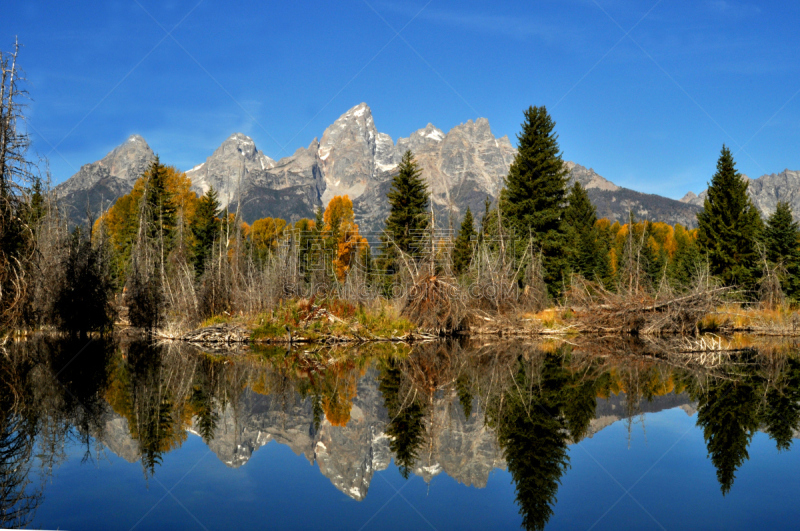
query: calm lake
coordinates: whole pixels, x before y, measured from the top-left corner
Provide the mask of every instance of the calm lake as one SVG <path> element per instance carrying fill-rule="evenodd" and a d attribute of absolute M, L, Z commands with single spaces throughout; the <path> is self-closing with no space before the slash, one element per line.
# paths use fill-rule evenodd
<path fill-rule="evenodd" d="M 796 529 L 800 520 L 800 452 L 796 447 L 800 418 L 800 350 L 794 344 L 778 344 L 686 362 L 633 340 L 603 345 L 590 338 L 584 346 L 554 343 L 476 343 L 381 344 L 355 348 L 308 347 L 291 350 L 269 347 L 215 353 L 188 346 L 125 340 L 70 341 L 41 338 L 6 346 L 0 353 L 0 527 L 55 529 L 327 529 Z"/>

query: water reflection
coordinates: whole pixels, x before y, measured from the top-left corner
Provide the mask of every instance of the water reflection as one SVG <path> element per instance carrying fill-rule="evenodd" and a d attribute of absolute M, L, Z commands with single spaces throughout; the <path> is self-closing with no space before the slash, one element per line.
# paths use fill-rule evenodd
<path fill-rule="evenodd" d="M 629 430 L 642 413 L 682 405 L 689 413 L 695 410 L 723 495 L 733 488 L 736 472 L 748 458 L 748 447 L 756 431 L 766 431 L 780 450 L 790 450 L 800 422 L 800 361 L 792 349 L 763 348 L 708 360 L 692 360 L 632 341 L 609 344 L 593 341 L 584 346 L 554 343 L 485 345 L 451 342 L 416 345 L 384 344 L 354 349 L 320 348 L 299 351 L 265 346 L 222 355 L 183 345 L 130 341 L 63 341 L 41 338 L 12 345 L 0 361 L 0 527 L 21 527 L 29 523 L 44 494 L 43 482 L 64 458 L 66 443 L 83 445 L 87 461 L 97 455 L 96 441 L 129 462 L 140 461 L 145 479 L 157 474 L 165 454 L 180 447 L 191 433 L 198 435 L 227 466 L 242 467 L 259 447 L 274 440 L 307 457 L 340 490 L 358 501 L 366 496 L 374 472 L 387 468 L 393 458 L 404 478 L 414 474 L 429 480 L 442 471 L 465 485 L 484 487 L 493 469 L 506 467 L 514 480 L 523 528 L 543 529 L 552 515 L 561 481 L 570 466 L 569 447 L 617 420 L 627 419 Z"/>

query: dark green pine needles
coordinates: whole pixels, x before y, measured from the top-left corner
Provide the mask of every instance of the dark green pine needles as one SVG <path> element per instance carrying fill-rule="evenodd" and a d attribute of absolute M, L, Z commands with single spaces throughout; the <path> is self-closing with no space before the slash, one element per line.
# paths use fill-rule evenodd
<path fill-rule="evenodd" d="M 168 246 L 172 243 L 172 236 L 176 226 L 177 209 L 172 194 L 167 187 L 167 168 L 161 162 L 157 154 L 146 174 L 147 184 L 145 199 L 148 212 L 147 235 L 153 241 L 161 241 Z"/>
<path fill-rule="evenodd" d="M 208 191 L 201 197 L 191 221 L 190 228 L 194 237 L 194 260 L 195 270 L 198 277 L 202 275 L 205 269 L 206 262 L 211 257 L 214 241 L 220 228 L 220 221 L 218 217 L 220 214 L 220 205 L 216 191 L 211 186 Z"/>
<path fill-rule="evenodd" d="M 552 295 L 557 295 L 562 283 L 562 276 L 567 266 L 567 241 L 564 224 L 564 212 L 566 200 L 567 171 L 563 163 L 554 129 L 555 125 L 544 106 L 526 109 L 522 130 L 518 135 L 518 152 L 506 178 L 506 186 L 500 196 L 500 209 L 506 223 L 515 234 L 517 255 L 521 256 L 527 246 L 529 238 L 533 239 L 534 246 L 542 253 L 545 280 Z"/>
<path fill-rule="evenodd" d="M 763 224 L 758 212 L 747 194 L 748 182 L 738 173 L 730 150 L 724 144 L 717 165 L 717 171 L 712 178 L 708 191 L 703 210 L 696 215 L 699 223 L 698 242 L 701 251 L 707 255 L 710 272 L 720 278 L 725 285 L 731 286 L 735 285 L 745 289 L 753 290 L 758 279 L 760 270 L 757 243 Z"/>
<path fill-rule="evenodd" d="M 610 275 L 609 248 L 607 239 L 602 238 L 600 232 L 596 226 L 597 217 L 595 207 L 591 202 L 585 189 L 577 180 L 570 189 L 568 197 L 568 204 L 564 217 L 569 237 L 571 270 L 587 279 L 595 281 L 606 281 Z"/>
<path fill-rule="evenodd" d="M 768 218 L 764 232 L 764 243 L 766 250 L 767 260 L 773 264 L 780 264 L 785 271 L 782 277 L 781 285 L 786 295 L 796 300 L 800 294 L 800 247 L 798 247 L 798 238 L 800 234 L 798 223 L 793 220 L 793 214 L 791 208 L 787 202 L 779 202 L 774 213 Z"/>
<path fill-rule="evenodd" d="M 474 242 L 477 235 L 474 225 L 474 219 L 469 207 L 468 207 L 463 220 L 461 224 L 459 232 L 455 241 L 452 253 L 453 271 L 457 276 L 465 272 L 471 262 Z"/>
<path fill-rule="evenodd" d="M 421 177 L 421 171 L 411 151 L 407 150 L 404 154 L 398 167 L 399 171 L 398 175 L 393 178 L 391 190 L 387 195 L 390 206 L 390 213 L 386 221 L 386 231 L 388 235 L 401 250 L 406 253 L 412 253 L 415 242 L 420 238 L 420 233 L 428 228 L 428 189 Z"/>

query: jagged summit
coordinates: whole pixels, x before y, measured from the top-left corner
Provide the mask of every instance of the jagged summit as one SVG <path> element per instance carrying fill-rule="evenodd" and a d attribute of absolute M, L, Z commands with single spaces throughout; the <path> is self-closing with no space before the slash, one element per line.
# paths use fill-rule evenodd
<path fill-rule="evenodd" d="M 229 206 L 249 186 L 251 181 L 256 178 L 258 173 L 263 172 L 274 167 L 275 161 L 258 150 L 253 139 L 242 133 L 237 132 L 229 136 L 214 152 L 206 161 L 186 172 L 187 176 L 192 180 L 194 190 L 199 194 L 203 194 L 212 186 L 217 191 L 219 199 L 223 206 Z"/>
<path fill-rule="evenodd" d="M 86 213 L 87 207 L 96 214 L 107 208 L 120 196 L 130 191 L 134 183 L 144 172 L 155 157 L 154 153 L 143 137 L 134 134 L 99 160 L 95 162 L 83 165 L 77 173 L 64 182 L 55 187 L 55 191 L 65 207 L 68 215 L 73 222 L 80 223 L 87 221 Z"/>
<path fill-rule="evenodd" d="M 364 102 L 346 111 L 330 126 L 323 133 L 318 152 L 320 164 L 326 187 L 321 199 L 323 205 L 336 195 L 348 195 L 353 199 L 361 195 L 366 188 L 369 181 L 375 177 L 375 159 L 377 132 L 370 108 Z"/>

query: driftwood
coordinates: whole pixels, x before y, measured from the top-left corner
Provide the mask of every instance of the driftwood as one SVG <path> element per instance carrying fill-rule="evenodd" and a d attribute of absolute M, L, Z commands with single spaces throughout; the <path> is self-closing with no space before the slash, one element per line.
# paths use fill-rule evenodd
<path fill-rule="evenodd" d="M 244 328 L 237 326 L 225 324 L 219 324 L 194 330 L 173 339 L 194 343 L 244 343 L 250 341 L 250 333 Z"/>

